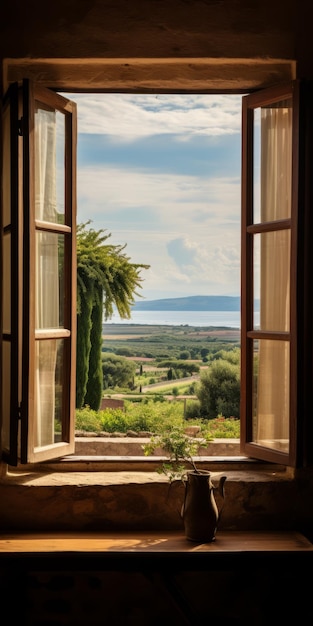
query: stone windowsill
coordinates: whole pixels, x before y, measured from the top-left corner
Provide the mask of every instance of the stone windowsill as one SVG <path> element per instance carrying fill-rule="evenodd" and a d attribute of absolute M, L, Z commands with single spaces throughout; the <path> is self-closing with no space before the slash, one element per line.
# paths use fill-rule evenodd
<path fill-rule="evenodd" d="M 0 499 L 2 506 L 2 513 L 0 517 L 0 532 L 69 530 L 78 531 L 99 530 L 108 531 L 112 529 L 124 531 L 139 530 L 182 530 L 181 508 L 184 496 L 184 485 L 179 480 L 170 485 L 167 477 L 157 471 L 166 457 L 157 456 L 145 457 L 141 455 L 132 457 L 110 456 L 71 456 L 52 462 L 21 466 L 14 468 L 1 464 Z M 272 530 L 276 528 L 306 532 L 313 526 L 313 511 L 308 510 L 308 499 L 313 485 L 313 471 L 296 472 L 290 468 L 253 460 L 246 457 L 213 455 L 209 457 L 202 456 L 197 458 L 197 465 L 210 471 L 218 506 L 222 511 L 219 525 L 222 530 Z M 224 501 L 220 496 L 217 488 L 221 475 L 226 476 Z"/>

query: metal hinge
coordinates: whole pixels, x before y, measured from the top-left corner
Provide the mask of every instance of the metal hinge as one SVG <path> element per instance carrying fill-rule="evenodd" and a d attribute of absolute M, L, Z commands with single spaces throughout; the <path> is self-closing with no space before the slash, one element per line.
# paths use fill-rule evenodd
<path fill-rule="evenodd" d="M 18 134 L 19 136 L 23 136 L 24 126 L 23 121 L 23 117 L 21 117 L 18 121 Z"/>

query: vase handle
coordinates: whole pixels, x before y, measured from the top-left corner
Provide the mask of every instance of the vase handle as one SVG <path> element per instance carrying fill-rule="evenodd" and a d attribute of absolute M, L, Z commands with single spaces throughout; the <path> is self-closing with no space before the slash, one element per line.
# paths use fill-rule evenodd
<path fill-rule="evenodd" d="M 218 487 L 218 490 L 220 495 L 224 500 L 224 484 L 227 478 L 226 476 L 222 476 L 220 479 Z"/>

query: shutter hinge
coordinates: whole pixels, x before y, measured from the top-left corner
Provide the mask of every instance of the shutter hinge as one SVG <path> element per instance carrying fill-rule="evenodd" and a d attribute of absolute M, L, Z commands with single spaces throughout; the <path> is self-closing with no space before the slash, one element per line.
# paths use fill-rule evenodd
<path fill-rule="evenodd" d="M 23 121 L 23 117 L 21 117 L 18 121 L 18 134 L 19 136 L 23 136 L 24 126 Z"/>

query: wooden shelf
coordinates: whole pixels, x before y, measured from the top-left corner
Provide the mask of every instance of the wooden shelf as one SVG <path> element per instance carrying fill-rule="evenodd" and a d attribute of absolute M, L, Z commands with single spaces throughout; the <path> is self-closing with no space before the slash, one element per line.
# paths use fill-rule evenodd
<path fill-rule="evenodd" d="M 65 562 L 68 568 L 99 569 L 145 567 L 157 568 L 170 559 L 171 567 L 190 569 L 232 566 L 248 563 L 250 559 L 261 566 L 271 558 L 283 562 L 285 558 L 294 559 L 313 558 L 313 544 L 299 532 L 224 531 L 218 532 L 215 542 L 204 544 L 198 544 L 187 540 L 183 534 L 178 532 L 150 532 L 91 533 L 89 532 L 9 534 L 0 536 L 0 563 L 19 560 L 26 568 L 30 565 L 42 568 L 59 566 Z"/>
<path fill-rule="evenodd" d="M 206 553 L 252 552 L 307 551 L 313 551 L 313 544 L 301 534 L 297 532 L 229 531 L 230 532 L 221 531 L 214 542 L 202 544 L 195 543 L 186 539 L 183 534 L 176 532 L 149 532 L 89 533 L 72 533 L 28 533 L 14 535 L 10 534 L 0 536 L 0 559 L 2 554 L 20 554 L 81 553 L 95 554 L 100 553 L 144 553 L 151 554 L 155 553 L 174 554 L 180 553 L 191 554 L 195 552 Z"/>

